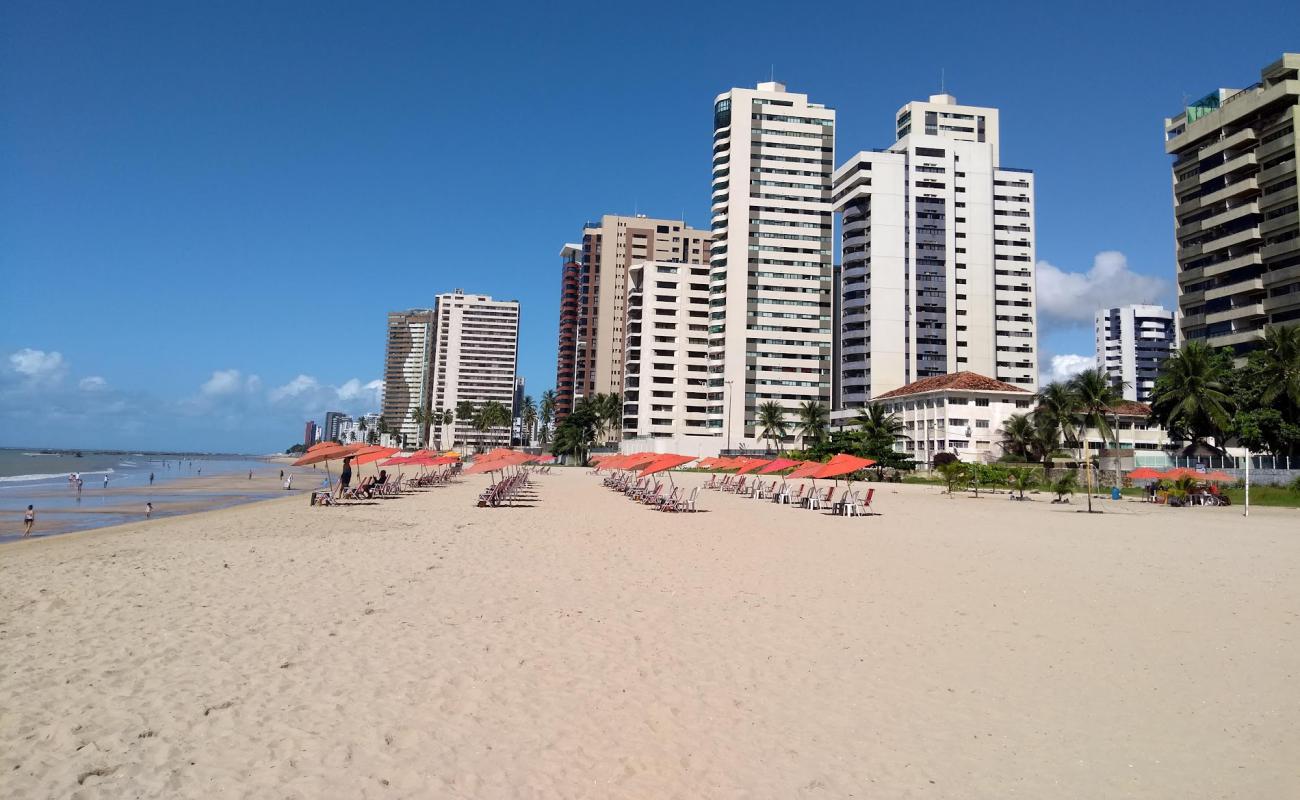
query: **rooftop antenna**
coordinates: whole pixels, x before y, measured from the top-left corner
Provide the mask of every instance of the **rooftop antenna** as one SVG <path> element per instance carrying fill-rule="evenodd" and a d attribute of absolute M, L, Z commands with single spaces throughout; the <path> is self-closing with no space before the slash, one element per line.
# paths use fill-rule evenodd
<path fill-rule="evenodd" d="M 774 64 L 770 64 L 770 80 L 771 82 L 775 82 L 774 71 Z"/>
<path fill-rule="evenodd" d="M 941 67 L 941 89 L 940 93 L 942 94 L 946 93 L 946 84 L 945 71 L 944 67 Z"/>

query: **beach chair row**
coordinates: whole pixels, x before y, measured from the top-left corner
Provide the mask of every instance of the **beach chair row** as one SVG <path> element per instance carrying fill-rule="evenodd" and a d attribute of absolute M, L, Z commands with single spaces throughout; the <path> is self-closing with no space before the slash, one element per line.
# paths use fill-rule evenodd
<path fill-rule="evenodd" d="M 481 507 L 496 507 L 507 504 L 511 504 L 522 495 L 529 484 L 528 477 L 528 470 L 517 473 L 506 477 L 488 487 L 484 492 L 479 495 L 476 506 Z"/>
<path fill-rule="evenodd" d="M 649 477 L 635 480 L 627 476 L 608 476 L 604 481 L 604 485 L 616 491 L 620 491 L 633 501 L 667 512 L 695 512 L 697 508 L 698 487 L 692 488 L 688 494 L 682 487 L 673 487 L 668 496 L 663 494 L 664 484 L 660 481 L 652 481 Z"/>
<path fill-rule="evenodd" d="M 747 476 L 723 475 L 714 474 L 703 487 L 753 499 L 768 500 L 775 503 L 791 505 L 810 510 L 830 508 L 833 514 L 849 516 L 865 515 L 871 509 L 874 496 L 874 488 L 870 488 L 862 495 L 847 487 L 842 490 L 838 500 L 834 498 L 835 486 L 825 487 L 824 491 L 810 490 L 802 483 L 793 492 L 784 480 L 774 479 L 767 481 L 760 479 L 749 481 Z"/>

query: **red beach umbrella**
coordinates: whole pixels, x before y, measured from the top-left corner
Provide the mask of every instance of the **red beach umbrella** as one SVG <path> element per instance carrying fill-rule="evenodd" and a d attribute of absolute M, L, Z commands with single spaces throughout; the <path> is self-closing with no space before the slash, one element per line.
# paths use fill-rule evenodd
<path fill-rule="evenodd" d="M 1135 469 L 1128 473 L 1127 477 L 1132 480 L 1151 480 L 1163 477 L 1162 473 L 1152 468 L 1146 467 L 1141 467 Z"/>
<path fill-rule="evenodd" d="M 794 460 L 782 458 L 777 458 L 765 466 L 758 470 L 758 474 L 769 474 L 777 472 L 797 466 L 800 462 Z"/>
<path fill-rule="evenodd" d="M 695 460 L 694 456 L 685 456 L 673 454 L 664 454 L 649 464 L 639 473 L 638 477 L 645 477 L 663 471 L 672 469 Z"/>

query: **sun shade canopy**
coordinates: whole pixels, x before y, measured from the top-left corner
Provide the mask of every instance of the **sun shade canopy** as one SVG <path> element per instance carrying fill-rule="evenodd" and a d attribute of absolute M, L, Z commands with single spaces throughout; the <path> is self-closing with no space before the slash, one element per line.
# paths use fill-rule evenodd
<path fill-rule="evenodd" d="M 643 477 L 680 466 L 695 460 L 695 457 L 672 454 L 664 454 L 655 459 L 640 472 L 638 477 Z"/>
<path fill-rule="evenodd" d="M 764 459 L 748 459 L 737 471 L 737 475 L 745 474 L 756 470 L 761 467 L 768 465 L 770 462 Z"/>
<path fill-rule="evenodd" d="M 1133 480 L 1148 480 L 1161 478 L 1162 474 L 1157 470 L 1147 467 L 1140 467 L 1128 473 L 1127 477 Z"/>
<path fill-rule="evenodd" d="M 875 461 L 871 459 L 862 458 L 845 454 L 839 454 L 811 475 L 812 477 L 821 478 L 832 478 L 874 465 Z"/>
<path fill-rule="evenodd" d="M 300 458 L 293 462 L 292 466 L 303 466 L 331 460 L 335 460 L 352 455 L 366 446 L 362 445 L 338 445 L 331 443 L 322 443 L 312 448 Z"/>
<path fill-rule="evenodd" d="M 825 465 L 820 462 L 810 461 L 804 461 L 786 477 L 789 479 L 795 479 L 809 477 L 813 477 L 815 472 L 822 468 Z"/>
<path fill-rule="evenodd" d="M 359 466 L 383 459 L 387 458 L 398 452 L 397 448 L 375 446 L 371 446 L 356 452 L 353 463 Z"/>
<path fill-rule="evenodd" d="M 765 466 L 758 470 L 758 474 L 769 474 L 781 471 L 798 465 L 800 462 L 794 460 L 782 458 L 777 458 Z"/>

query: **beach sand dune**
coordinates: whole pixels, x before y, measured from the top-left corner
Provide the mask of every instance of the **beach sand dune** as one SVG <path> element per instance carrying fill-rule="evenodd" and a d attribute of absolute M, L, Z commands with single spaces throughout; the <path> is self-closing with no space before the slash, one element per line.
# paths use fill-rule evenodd
<path fill-rule="evenodd" d="M 1125 502 L 1093 517 L 1047 503 L 944 497 L 935 487 L 878 485 L 875 518 L 844 519 L 708 492 L 697 515 L 659 515 L 608 491 L 582 469 L 538 477 L 536 498 L 527 508 L 473 509 L 483 477 L 397 499 L 340 508 L 310 508 L 302 497 L 3 547 L 0 556 L 0 794 L 17 797 L 829 798 L 834 797 L 1056 798 L 1297 797 L 1300 790 L 1300 514 L 1265 508 L 1244 521 L 1236 509 L 1172 510 Z"/>

